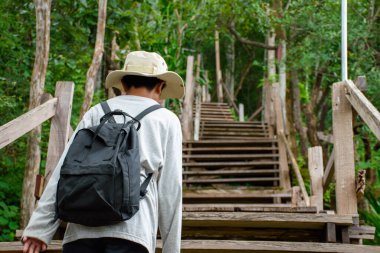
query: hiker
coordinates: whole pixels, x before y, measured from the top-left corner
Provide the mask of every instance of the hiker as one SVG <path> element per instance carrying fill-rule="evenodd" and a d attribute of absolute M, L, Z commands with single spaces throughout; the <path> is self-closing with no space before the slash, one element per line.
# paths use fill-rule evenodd
<path fill-rule="evenodd" d="M 143 182 L 149 173 L 153 174 L 152 179 L 148 185 L 146 196 L 140 200 L 140 210 L 130 219 L 113 225 L 92 227 L 68 222 L 63 241 L 63 253 L 73 252 L 88 253 L 92 252 L 143 253 L 154 253 L 156 246 L 156 235 L 159 227 L 163 253 L 180 253 L 182 210 L 182 136 L 180 123 L 178 117 L 169 110 L 162 108 L 149 113 L 141 121 L 141 128 L 138 132 L 141 170 L 139 182 Z M 123 69 L 110 72 L 106 79 L 106 88 L 114 87 L 125 91 L 124 95 L 111 98 L 107 102 L 111 110 L 119 109 L 133 116 L 137 115 L 145 109 L 156 104 L 162 99 L 184 97 L 184 82 L 178 74 L 167 70 L 167 65 L 163 58 L 156 53 L 141 51 L 136 51 L 128 54 Z M 55 219 L 57 186 L 60 176 L 60 171 L 69 148 L 78 130 L 99 124 L 101 117 L 105 114 L 101 105 L 97 104 L 86 113 L 76 129 L 62 155 L 28 224 L 23 233 L 22 241 L 24 245 L 24 252 L 32 253 L 46 250 L 61 222 L 59 219 Z M 122 117 L 115 116 L 116 123 L 122 123 Z"/>

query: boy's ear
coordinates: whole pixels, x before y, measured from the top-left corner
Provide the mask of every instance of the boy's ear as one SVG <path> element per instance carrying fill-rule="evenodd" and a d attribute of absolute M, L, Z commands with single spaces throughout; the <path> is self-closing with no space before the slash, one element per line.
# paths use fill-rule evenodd
<path fill-rule="evenodd" d="M 155 86 L 155 90 L 159 95 L 161 93 L 163 88 L 165 84 L 165 82 L 163 81 L 159 83 Z"/>

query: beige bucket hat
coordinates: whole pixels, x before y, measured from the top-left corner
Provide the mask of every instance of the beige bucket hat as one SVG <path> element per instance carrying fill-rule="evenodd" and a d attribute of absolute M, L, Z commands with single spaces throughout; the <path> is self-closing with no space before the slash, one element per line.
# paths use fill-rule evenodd
<path fill-rule="evenodd" d="M 122 85 L 121 80 L 123 76 L 128 75 L 133 75 L 151 77 L 155 77 L 166 82 L 166 85 L 161 94 L 161 99 L 174 98 L 183 98 L 185 90 L 183 79 L 176 73 L 168 70 L 167 64 L 163 58 L 158 54 L 153 52 L 139 51 L 135 51 L 129 53 L 126 58 L 124 66 L 122 70 L 113 71 L 108 74 L 106 78 L 106 88 L 115 87 L 122 90 Z"/>

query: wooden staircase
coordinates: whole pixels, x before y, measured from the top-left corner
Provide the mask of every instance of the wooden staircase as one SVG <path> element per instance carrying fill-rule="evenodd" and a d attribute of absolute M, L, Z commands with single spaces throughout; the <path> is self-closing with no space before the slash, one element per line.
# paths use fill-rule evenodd
<path fill-rule="evenodd" d="M 181 253 L 232 253 L 265 252 L 339 252 L 362 253 L 380 253 L 380 247 L 359 245 L 360 239 L 372 239 L 375 229 L 358 225 L 358 217 L 347 215 L 337 215 L 330 211 L 318 212 L 316 207 L 304 205 L 299 197 L 299 187 L 295 186 L 289 189 L 281 188 L 279 140 L 270 134 L 269 126 L 261 122 L 234 122 L 229 105 L 221 103 L 201 103 L 199 141 L 184 141 L 183 146 L 183 220 Z M 0 242 L 0 252 L 22 252 L 22 247 L 20 242 Z M 50 244 L 47 252 L 61 252 L 61 241 L 54 241 Z M 156 252 L 161 252 L 162 242 L 158 239 Z"/>
<path fill-rule="evenodd" d="M 280 188 L 279 157 L 278 140 L 274 137 L 270 137 L 268 126 L 262 122 L 240 122 L 234 121 L 229 106 L 223 103 L 202 103 L 200 111 L 199 141 L 184 141 L 183 146 L 183 209 L 182 252 L 290 252 L 380 252 L 380 248 L 351 244 L 353 245 L 342 244 L 350 242 L 349 232 L 355 221 L 352 216 L 335 215 L 331 212 L 318 212 L 316 207 L 304 206 L 297 202 L 297 187 L 285 189 Z"/>

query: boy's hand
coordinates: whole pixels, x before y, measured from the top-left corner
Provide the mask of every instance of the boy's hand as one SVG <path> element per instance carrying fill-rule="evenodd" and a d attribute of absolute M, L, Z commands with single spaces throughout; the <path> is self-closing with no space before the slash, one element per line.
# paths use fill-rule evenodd
<path fill-rule="evenodd" d="M 47 245 L 42 241 L 36 238 L 28 237 L 23 237 L 22 240 L 23 245 L 24 243 L 23 252 L 26 253 L 38 253 L 41 251 L 46 251 L 47 247 Z"/>

